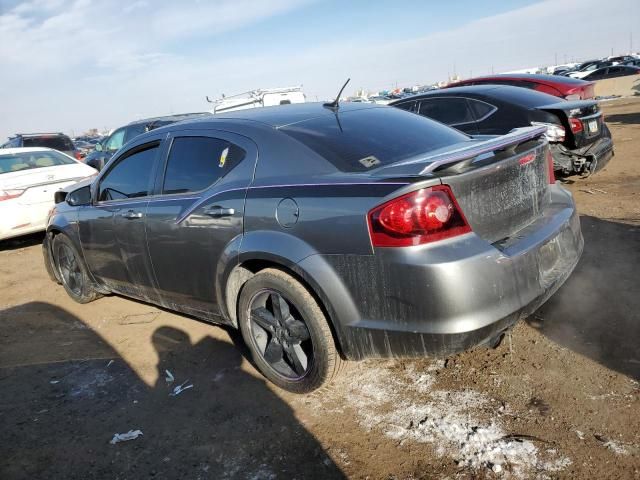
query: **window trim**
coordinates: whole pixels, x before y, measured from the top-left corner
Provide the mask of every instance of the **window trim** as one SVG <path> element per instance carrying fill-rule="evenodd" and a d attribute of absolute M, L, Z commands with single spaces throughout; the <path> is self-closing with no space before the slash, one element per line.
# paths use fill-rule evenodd
<path fill-rule="evenodd" d="M 126 203 L 139 200 L 143 200 L 148 201 L 148 198 L 153 195 L 155 184 L 155 168 L 162 153 L 162 139 L 154 139 L 154 140 L 135 146 L 127 151 L 119 157 L 101 174 L 96 183 L 96 187 L 94 197 L 92 200 L 92 205 L 103 205 L 117 203 Z M 139 197 L 120 199 L 100 200 L 101 187 L 103 182 L 113 170 L 120 163 L 133 155 L 153 148 L 157 148 L 157 156 L 153 163 L 148 182 L 148 190 L 147 195 Z"/>

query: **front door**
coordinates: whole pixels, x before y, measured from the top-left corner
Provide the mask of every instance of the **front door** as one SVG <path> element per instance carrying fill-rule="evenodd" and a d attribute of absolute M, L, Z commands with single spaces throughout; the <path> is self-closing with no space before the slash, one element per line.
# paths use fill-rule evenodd
<path fill-rule="evenodd" d="M 135 147 L 122 154 L 100 178 L 97 184 L 92 205 L 82 208 L 79 213 L 80 235 L 85 258 L 92 273 L 112 291 L 154 302 L 157 297 L 155 290 L 153 271 L 148 259 L 144 224 L 148 201 L 155 179 L 155 173 L 159 159 L 160 139 Z"/>
<path fill-rule="evenodd" d="M 251 182 L 257 156 L 257 146 L 245 137 L 225 132 L 188 130 L 171 133 L 169 150 L 163 171 L 158 177 L 155 195 L 150 199 L 146 213 L 146 227 L 150 260 L 153 266 L 163 306 L 219 321 L 220 309 L 216 281 L 219 262 L 238 250 L 243 232 L 243 222 L 246 191 Z"/>

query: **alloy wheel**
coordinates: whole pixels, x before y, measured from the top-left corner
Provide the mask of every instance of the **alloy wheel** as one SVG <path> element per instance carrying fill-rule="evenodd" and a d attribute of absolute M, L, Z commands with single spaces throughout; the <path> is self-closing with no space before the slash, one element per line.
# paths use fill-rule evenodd
<path fill-rule="evenodd" d="M 287 380 L 298 380 L 304 377 L 311 369 L 313 360 L 313 346 L 308 328 L 296 307 L 282 294 L 274 290 L 266 289 L 256 293 L 249 303 L 249 312 L 251 335 L 255 349 L 274 372 L 281 377 Z"/>
<path fill-rule="evenodd" d="M 66 286 L 74 293 L 78 295 L 82 295 L 82 273 L 78 259 L 75 253 L 71 248 L 64 244 L 61 244 L 58 249 L 57 254 L 57 261 L 60 274 Z"/>

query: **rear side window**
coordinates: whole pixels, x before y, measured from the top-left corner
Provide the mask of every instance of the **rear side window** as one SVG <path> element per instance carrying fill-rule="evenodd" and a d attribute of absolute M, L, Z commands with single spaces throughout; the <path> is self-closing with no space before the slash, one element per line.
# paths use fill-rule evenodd
<path fill-rule="evenodd" d="M 173 141 L 167 164 L 163 188 L 163 194 L 174 194 L 200 191 L 215 183 L 222 177 L 242 161 L 246 154 L 243 149 L 225 140 L 209 137 L 177 137 Z"/>
<path fill-rule="evenodd" d="M 392 105 L 395 107 L 407 111 L 414 112 L 415 110 L 415 106 L 416 102 L 414 101 L 410 101 Z"/>
<path fill-rule="evenodd" d="M 142 124 L 137 124 L 126 127 L 124 137 L 123 143 L 127 143 L 134 138 L 148 131 L 146 125 Z"/>
<path fill-rule="evenodd" d="M 493 113 L 496 109 L 496 107 L 485 102 L 473 99 L 467 99 L 467 100 L 476 120 L 483 120 Z"/>
<path fill-rule="evenodd" d="M 419 109 L 420 114 L 449 125 L 456 125 L 473 122 L 474 118 L 472 114 L 469 106 L 465 98 L 447 97 L 443 98 L 435 98 L 421 101 Z"/>
<path fill-rule="evenodd" d="M 114 165 L 103 178 L 100 184 L 99 201 L 117 200 L 143 197 L 149 194 L 150 177 L 153 169 L 153 165 L 158 153 L 158 145 L 155 145 L 127 156 Z"/>
<path fill-rule="evenodd" d="M 285 133 L 297 140 L 330 162 L 338 169 L 344 172 L 366 171 L 403 160 L 460 142 L 468 141 L 469 137 L 457 131 L 426 118 L 391 107 L 372 107 L 325 115 L 280 128 L 281 132 Z"/>
<path fill-rule="evenodd" d="M 23 147 L 44 147 L 54 149 L 60 151 L 71 151 L 75 149 L 70 139 L 65 136 L 40 136 L 36 137 L 23 137 Z"/>

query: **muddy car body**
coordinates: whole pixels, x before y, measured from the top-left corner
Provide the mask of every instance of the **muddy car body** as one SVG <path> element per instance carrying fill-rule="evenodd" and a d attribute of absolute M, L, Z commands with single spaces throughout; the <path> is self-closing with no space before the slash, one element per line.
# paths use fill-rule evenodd
<path fill-rule="evenodd" d="M 398 109 L 377 105 L 341 105 L 303 104 L 236 112 L 158 129 L 141 136 L 121 149 L 95 180 L 58 195 L 44 245 L 45 261 L 51 274 L 76 301 L 85 302 L 112 291 L 215 322 L 239 327 L 261 373 L 280 386 L 296 392 L 309 391 L 329 381 L 339 370 L 342 360 L 372 357 L 444 355 L 494 340 L 513 324 L 539 306 L 565 281 L 580 257 L 583 243 L 577 214 L 571 195 L 554 181 L 544 128 L 532 127 L 480 142 L 444 125 Z M 128 163 L 133 181 L 116 183 Z"/>

